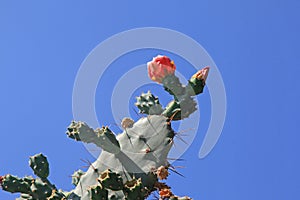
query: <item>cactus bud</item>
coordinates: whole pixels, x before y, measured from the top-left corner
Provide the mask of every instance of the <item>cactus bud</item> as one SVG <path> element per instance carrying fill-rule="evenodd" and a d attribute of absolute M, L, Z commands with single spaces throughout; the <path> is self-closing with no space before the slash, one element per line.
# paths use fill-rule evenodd
<path fill-rule="evenodd" d="M 203 91 L 205 84 L 209 71 L 210 68 L 209 67 L 205 67 L 194 74 L 189 81 L 189 83 L 186 89 L 187 89 L 187 93 L 192 96 L 197 95 L 203 92 Z"/>
<path fill-rule="evenodd" d="M 134 122 L 131 118 L 124 118 L 121 123 L 121 125 L 123 129 L 130 128 L 133 126 Z"/>
<path fill-rule="evenodd" d="M 210 68 L 208 66 L 206 67 L 205 67 L 197 72 L 191 77 L 193 78 L 197 78 L 195 79 L 202 80 L 205 84 L 206 78 L 207 80 L 208 73 Z"/>
<path fill-rule="evenodd" d="M 158 178 L 161 180 L 167 179 L 167 178 L 169 174 L 169 173 L 166 167 L 165 166 L 161 166 L 157 169 L 156 173 Z"/>

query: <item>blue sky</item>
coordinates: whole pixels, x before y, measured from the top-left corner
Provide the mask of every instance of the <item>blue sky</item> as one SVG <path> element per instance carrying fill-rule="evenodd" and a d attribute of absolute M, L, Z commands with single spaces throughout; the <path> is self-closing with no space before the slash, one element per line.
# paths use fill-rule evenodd
<path fill-rule="evenodd" d="M 210 119 L 210 103 L 208 91 L 198 98 L 201 103 L 201 117 L 200 128 L 194 141 L 182 157 L 185 161 L 173 164 L 187 167 L 179 170 L 186 178 L 172 174 L 168 181 L 177 195 L 188 195 L 196 199 L 214 200 L 227 199 L 241 200 L 266 199 L 278 200 L 287 199 L 299 199 L 300 175 L 299 143 L 300 139 L 298 127 L 300 106 L 299 80 L 300 24 L 299 17 L 300 2 L 293 0 L 282 1 L 278 0 L 270 1 L 205 0 L 184 2 L 180 1 L 111 1 L 107 2 L 93 1 L 55 1 L 0 1 L 0 65 L 1 71 L 0 86 L 1 90 L 0 107 L 1 133 L 0 174 L 9 173 L 20 176 L 32 173 L 28 165 L 29 156 L 41 152 L 47 155 L 51 168 L 50 179 L 60 188 L 67 190 L 72 188 L 70 175 L 79 168 L 85 165 L 80 159 L 94 160 L 82 144 L 69 140 L 64 133 L 72 118 L 72 96 L 73 86 L 78 69 L 85 58 L 98 44 L 114 34 L 134 28 L 153 26 L 167 28 L 182 32 L 195 40 L 205 48 L 219 68 L 226 88 L 227 102 L 227 117 L 221 137 L 214 149 L 205 159 L 200 160 L 197 155 Z M 100 124 L 112 124 L 113 119 L 107 104 L 109 100 L 109 85 L 114 83 L 121 74 L 132 66 L 148 62 L 157 51 L 144 50 L 125 55 L 115 62 L 106 74 L 107 88 L 97 91 L 96 98 L 97 115 Z M 161 51 L 174 59 L 179 69 L 186 63 L 175 55 Z M 0 191 L 0 199 L 14 199 L 13 195 Z M 160 86 L 152 86 L 153 90 L 160 92 Z M 146 86 L 138 89 L 136 93 L 147 90 Z M 121 71 L 117 64 L 126 66 Z M 189 76 L 193 72 L 187 71 L 185 75 Z"/>

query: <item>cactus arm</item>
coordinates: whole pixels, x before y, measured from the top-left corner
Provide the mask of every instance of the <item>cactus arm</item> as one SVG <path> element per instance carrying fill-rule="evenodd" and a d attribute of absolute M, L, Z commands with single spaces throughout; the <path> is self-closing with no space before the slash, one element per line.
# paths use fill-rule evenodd
<path fill-rule="evenodd" d="M 51 200 L 62 200 L 66 198 L 62 191 L 58 190 L 48 179 L 49 173 L 49 164 L 46 157 L 42 154 L 37 154 L 29 158 L 29 164 L 37 178 L 35 178 L 28 176 L 21 178 L 11 175 L 1 176 L 0 184 L 3 190 L 13 193 L 21 193 L 20 199 L 35 199 L 40 200 L 44 199 Z"/>
<path fill-rule="evenodd" d="M 152 114 L 159 115 L 161 114 L 166 117 L 172 120 L 180 120 L 186 118 L 190 115 L 197 110 L 195 100 L 192 98 L 195 96 L 202 93 L 204 89 L 205 83 L 209 69 L 208 67 L 207 67 L 197 72 L 194 76 L 192 76 L 189 81 L 187 85 L 184 86 L 180 81 L 178 77 L 174 74 L 170 74 L 164 77 L 161 82 L 164 88 L 169 94 L 173 96 L 174 100 L 170 101 L 164 110 L 159 102 L 158 97 L 156 97 L 148 91 L 148 93 L 143 93 L 137 98 L 137 102 L 135 104 L 139 109 L 141 113 L 150 115 Z"/>
<path fill-rule="evenodd" d="M 173 120 L 180 120 L 186 118 L 191 114 L 197 110 L 196 106 L 196 102 L 194 101 L 193 96 L 197 95 L 203 92 L 203 89 L 205 85 L 205 80 L 201 79 L 197 79 L 196 77 L 191 77 L 188 84 L 185 86 L 181 84 L 178 77 L 177 77 L 173 74 L 172 74 L 165 77 L 162 82 L 164 89 L 170 94 L 174 97 L 174 100 L 169 103 L 164 110 L 162 114 L 167 117 L 172 119 Z"/>
<path fill-rule="evenodd" d="M 87 143 L 93 143 L 102 148 L 102 149 L 111 153 L 116 154 L 120 152 L 120 145 L 113 132 L 107 127 L 97 128 L 99 129 L 94 130 L 87 125 L 86 123 L 82 122 L 78 122 L 72 121 L 68 128 L 66 133 L 70 138 L 75 140 L 77 141 L 81 141 Z"/>
<path fill-rule="evenodd" d="M 155 97 L 149 90 L 147 93 L 143 93 L 138 97 L 135 99 L 137 100 L 135 104 L 137 106 L 141 113 L 149 115 L 160 115 L 163 111 L 162 106 L 159 101 L 158 97 Z"/>

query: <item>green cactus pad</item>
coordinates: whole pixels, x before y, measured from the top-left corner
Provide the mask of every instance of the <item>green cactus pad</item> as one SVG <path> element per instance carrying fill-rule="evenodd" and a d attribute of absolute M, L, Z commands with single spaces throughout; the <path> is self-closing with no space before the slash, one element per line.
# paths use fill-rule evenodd
<path fill-rule="evenodd" d="M 176 101 L 174 100 L 169 103 L 162 114 L 163 115 L 173 120 L 173 121 L 180 120 L 186 118 L 195 111 L 196 111 L 196 103 L 190 96 L 184 95 L 186 96 L 181 96 L 181 97 L 180 101 Z"/>
<path fill-rule="evenodd" d="M 95 186 L 90 187 L 88 191 L 90 199 L 91 200 L 106 200 L 110 199 L 108 197 L 108 191 L 101 186 L 99 185 Z"/>
<path fill-rule="evenodd" d="M 61 191 L 53 190 L 51 196 L 46 199 L 49 200 L 66 200 L 67 199 L 63 192 Z"/>
<path fill-rule="evenodd" d="M 144 187 L 142 183 L 141 178 L 137 179 L 134 179 L 125 183 L 124 186 L 123 190 L 126 198 L 127 200 L 131 200 L 135 199 L 136 200 L 140 200 L 145 199 L 145 198 L 147 195 L 147 191 L 145 187 Z"/>
<path fill-rule="evenodd" d="M 190 96 L 194 96 L 199 94 L 203 92 L 205 84 L 204 80 L 195 78 L 196 77 L 192 77 L 188 82 L 188 84 L 186 88 L 187 92 Z"/>
<path fill-rule="evenodd" d="M 123 182 L 122 177 L 118 174 L 114 172 L 113 172 L 109 169 L 106 170 L 100 174 L 99 181 L 104 187 L 113 190 L 122 190 L 123 186 Z"/>
<path fill-rule="evenodd" d="M 137 97 L 136 100 L 137 100 L 135 104 L 139 109 L 140 111 L 140 113 L 152 115 L 159 115 L 161 114 L 163 110 L 161 105 L 159 102 L 158 97 L 156 97 L 149 91 L 146 93 L 142 93 L 141 96 Z"/>
<path fill-rule="evenodd" d="M 36 199 L 37 200 L 45 200 L 43 199 L 52 200 L 62 200 L 67 199 L 62 191 L 58 191 L 55 186 L 51 184 L 47 178 L 49 174 L 49 165 L 47 159 L 44 155 L 40 154 L 35 155 L 30 157 L 29 163 L 34 172 L 40 178 L 35 178 L 28 176 L 21 178 L 15 177 L 17 176 L 7 175 L 3 177 L 1 175 L 1 186 L 3 190 L 13 193 L 21 193 L 21 196 L 16 199 L 21 200 L 25 199 L 30 200 Z"/>
<path fill-rule="evenodd" d="M 34 172 L 34 174 L 43 179 L 46 179 L 49 175 L 49 164 L 46 157 L 42 154 L 37 154 L 35 155 L 30 157 L 29 162 L 30 167 L 31 167 Z"/>
<path fill-rule="evenodd" d="M 35 180 L 32 177 L 20 178 L 17 177 L 12 175 L 7 175 L 3 177 L 2 183 L 1 185 L 2 189 L 8 192 L 15 193 L 17 192 L 24 193 L 28 194 L 30 190 L 31 182 Z"/>
<path fill-rule="evenodd" d="M 163 115 L 168 118 L 173 118 L 173 120 L 178 120 L 176 119 L 181 118 L 180 115 L 181 115 L 180 112 L 181 112 L 180 105 L 177 101 L 173 100 L 174 101 L 169 102 L 164 111 L 162 114 Z"/>
<path fill-rule="evenodd" d="M 30 188 L 31 194 L 34 198 L 39 199 L 46 199 L 46 198 L 51 196 L 52 194 L 52 187 L 48 184 L 44 182 L 43 182 L 39 179 L 35 179 L 32 184 Z"/>

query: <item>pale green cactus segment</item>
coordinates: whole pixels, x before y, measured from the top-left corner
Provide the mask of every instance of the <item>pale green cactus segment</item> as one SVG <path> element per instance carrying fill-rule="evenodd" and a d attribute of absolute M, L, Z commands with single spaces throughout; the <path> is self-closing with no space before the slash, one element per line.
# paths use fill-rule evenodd
<path fill-rule="evenodd" d="M 193 112 L 195 112 L 197 110 L 196 105 L 197 105 L 193 98 L 188 95 L 184 95 L 180 97 L 178 103 L 179 101 L 180 109 L 180 118 L 176 119 L 179 120 L 189 117 Z"/>
<path fill-rule="evenodd" d="M 71 138 L 77 141 L 82 141 L 86 143 L 93 143 L 93 142 L 95 139 L 95 135 L 94 130 L 87 125 L 86 124 L 86 123 L 78 121 L 80 122 L 78 122 L 72 121 L 67 130 L 66 134 Z"/>
<path fill-rule="evenodd" d="M 43 179 L 46 179 L 49 175 L 49 164 L 46 157 L 42 154 L 41 153 L 30 157 L 29 161 L 29 165 L 32 169 L 34 172 L 34 174 Z"/>
<path fill-rule="evenodd" d="M 154 184 L 158 179 L 151 173 L 154 169 L 167 164 L 167 156 L 169 151 L 172 146 L 172 141 L 174 136 L 174 132 L 168 122 L 168 118 L 158 115 L 149 115 L 149 116 L 142 118 L 135 122 L 131 128 L 126 128 L 121 134 L 117 135 L 117 139 L 120 145 L 120 153 L 116 154 L 110 153 L 106 151 L 102 151 L 98 159 L 93 163 L 91 165 L 87 172 L 81 178 L 79 183 L 74 191 L 83 200 L 89 200 L 89 196 L 87 191 L 81 189 L 90 187 L 90 186 L 99 184 L 97 181 L 100 175 L 99 173 L 109 169 L 114 172 L 120 174 L 123 180 L 123 184 L 135 178 L 137 179 L 141 178 L 142 184 L 146 187 L 148 191 L 152 190 Z M 109 198 L 124 200 L 125 196 L 122 190 L 116 191 L 109 190 Z"/>
<path fill-rule="evenodd" d="M 139 109 L 140 111 L 140 113 L 151 115 L 160 115 L 163 111 L 161 104 L 159 102 L 158 97 L 155 97 L 149 90 L 147 93 L 143 93 L 138 97 L 136 97 L 136 101 L 137 100 L 135 104 Z"/>
<path fill-rule="evenodd" d="M 77 141 L 81 141 L 87 143 L 93 143 L 104 150 L 109 152 L 112 153 L 116 154 L 120 152 L 120 147 L 119 143 L 114 134 L 108 127 L 104 127 L 96 129 L 95 131 L 91 128 L 85 123 L 80 121 L 78 122 L 72 121 L 70 125 L 67 130 L 66 134 L 71 138 Z"/>
<path fill-rule="evenodd" d="M 185 87 L 180 83 L 179 78 L 174 75 L 175 74 L 170 74 L 163 79 L 162 83 L 164 87 L 165 90 L 170 94 L 174 96 L 175 100 L 180 96 L 185 94 Z"/>
<path fill-rule="evenodd" d="M 120 145 L 117 139 L 116 138 L 115 134 L 106 126 L 107 127 L 102 127 L 100 130 L 99 128 L 95 130 L 96 136 L 97 136 L 97 140 L 95 142 L 96 145 L 100 147 L 105 151 L 115 154 L 119 153 L 120 151 Z"/>

